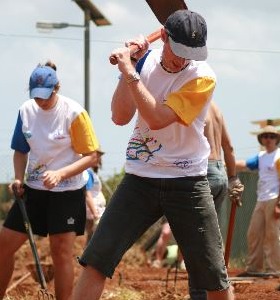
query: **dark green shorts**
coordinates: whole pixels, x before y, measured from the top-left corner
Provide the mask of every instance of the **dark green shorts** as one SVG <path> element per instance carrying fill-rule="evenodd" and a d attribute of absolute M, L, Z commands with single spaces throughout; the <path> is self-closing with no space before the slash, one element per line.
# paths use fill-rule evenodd
<path fill-rule="evenodd" d="M 33 189 L 25 186 L 25 193 L 26 199 L 25 203 L 28 216 L 33 233 L 40 236 L 44 236 L 61 233 L 70 232 L 76 232 L 77 235 L 83 235 L 85 226 L 86 215 L 85 198 L 84 188 L 75 191 L 55 192 Z M 21 232 L 26 232 L 23 221 L 22 215 L 18 204 L 15 201 L 3 225 L 4 226 L 10 229 Z"/>
<path fill-rule="evenodd" d="M 216 213 L 207 178 L 203 176 L 176 178 L 164 178 L 160 179 L 139 177 L 127 173 L 113 196 L 102 217 L 95 233 L 80 259 L 81 265 L 89 265 L 95 268 L 108 277 L 112 277 L 115 269 L 124 254 L 145 231 L 161 217 L 165 215 L 171 227 L 174 236 L 183 255 L 187 270 L 190 276 L 190 283 L 193 288 L 211 290 L 223 290 L 229 288 L 229 283 L 223 255 L 223 246 Z"/>

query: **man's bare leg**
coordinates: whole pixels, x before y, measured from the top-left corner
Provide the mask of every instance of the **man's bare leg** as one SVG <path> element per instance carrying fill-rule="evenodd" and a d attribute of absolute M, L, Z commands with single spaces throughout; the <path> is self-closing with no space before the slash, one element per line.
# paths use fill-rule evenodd
<path fill-rule="evenodd" d="M 166 251 L 167 246 L 169 241 L 171 237 L 171 229 L 168 222 L 167 224 L 167 222 L 162 225 L 162 229 L 161 234 L 158 240 L 156 250 L 156 259 L 162 260 Z"/>
<path fill-rule="evenodd" d="M 76 285 L 74 289 L 73 294 L 72 300 L 97 300 L 101 297 L 105 284 L 106 277 L 98 271 L 90 266 L 86 266 L 83 270 L 79 277 Z"/>
<path fill-rule="evenodd" d="M 207 299 L 210 300 L 233 300 L 235 299 L 233 291 L 233 287 L 231 285 L 227 290 L 221 291 L 207 291 Z"/>

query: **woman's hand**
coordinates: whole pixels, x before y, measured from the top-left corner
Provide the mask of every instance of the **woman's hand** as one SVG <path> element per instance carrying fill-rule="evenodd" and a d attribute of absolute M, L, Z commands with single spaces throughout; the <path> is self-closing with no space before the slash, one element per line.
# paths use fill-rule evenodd
<path fill-rule="evenodd" d="M 17 180 L 13 180 L 15 181 L 9 185 L 9 190 L 16 195 L 16 196 L 21 197 L 24 193 L 23 183 L 20 180 L 16 179 Z"/>
<path fill-rule="evenodd" d="M 46 188 L 51 189 L 55 187 L 59 184 L 62 179 L 62 175 L 61 175 L 60 171 L 54 171 L 48 170 L 50 171 L 46 171 L 43 175 L 43 183 Z"/>

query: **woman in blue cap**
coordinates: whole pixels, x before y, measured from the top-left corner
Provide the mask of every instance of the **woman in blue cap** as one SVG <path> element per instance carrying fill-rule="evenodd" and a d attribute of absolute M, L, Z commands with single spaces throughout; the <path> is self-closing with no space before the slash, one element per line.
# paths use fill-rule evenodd
<path fill-rule="evenodd" d="M 100 146 L 95 134 L 88 114 L 78 103 L 58 93 L 60 86 L 56 73 L 56 67 L 51 61 L 45 64 L 37 66 L 31 74 L 29 84 L 30 98 L 20 108 L 10 148 L 14 150 L 14 164 L 15 178 L 12 184 L 13 189 L 18 196 L 25 195 L 27 211 L 34 234 L 45 237 L 49 235 L 50 249 L 54 267 L 54 279 L 56 299 L 61 300 L 69 299 L 72 290 L 74 278 L 73 261 L 73 246 L 76 235 L 84 234 L 86 216 L 84 187 L 87 181 L 87 174 L 86 169 L 95 163 L 99 155 L 96 151 Z M 14 254 L 28 238 L 24 225 L 19 207 L 15 202 L 8 215 L 0 232 L 0 246 L 1 250 L 0 265 L 0 300 L 4 297 L 5 291 L 12 275 L 14 267 Z"/>

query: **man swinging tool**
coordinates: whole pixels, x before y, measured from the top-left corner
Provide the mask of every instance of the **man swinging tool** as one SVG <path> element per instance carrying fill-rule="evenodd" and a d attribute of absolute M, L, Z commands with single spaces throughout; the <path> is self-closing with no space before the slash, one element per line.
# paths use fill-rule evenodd
<path fill-rule="evenodd" d="M 224 262 L 222 240 L 207 178 L 207 164 L 210 148 L 204 133 L 204 122 L 216 83 L 216 75 L 205 61 L 207 57 L 206 39 L 208 34 L 205 19 L 197 13 L 186 10 L 178 10 L 168 17 L 161 32 L 164 47 L 147 52 L 149 45 L 143 37 L 128 42 L 125 46 L 136 45 L 140 49 L 132 58 L 128 47 L 115 49 L 111 54 L 117 61 L 121 76 L 112 99 L 112 118 L 116 125 L 124 125 L 130 123 L 137 110 L 138 116 L 133 133 L 128 144 L 124 178 L 110 201 L 94 235 L 79 261 L 85 267 L 78 280 L 73 299 L 93 300 L 100 299 L 105 283 L 106 277 L 112 277 L 115 269 L 127 249 L 155 222 L 162 216 L 166 216 L 181 251 L 194 288 L 207 290 L 208 300 L 230 300 L 234 299 Z M 134 60 L 143 65 L 140 76 L 136 71 Z M 147 53 L 145 61 L 140 59 Z"/>

